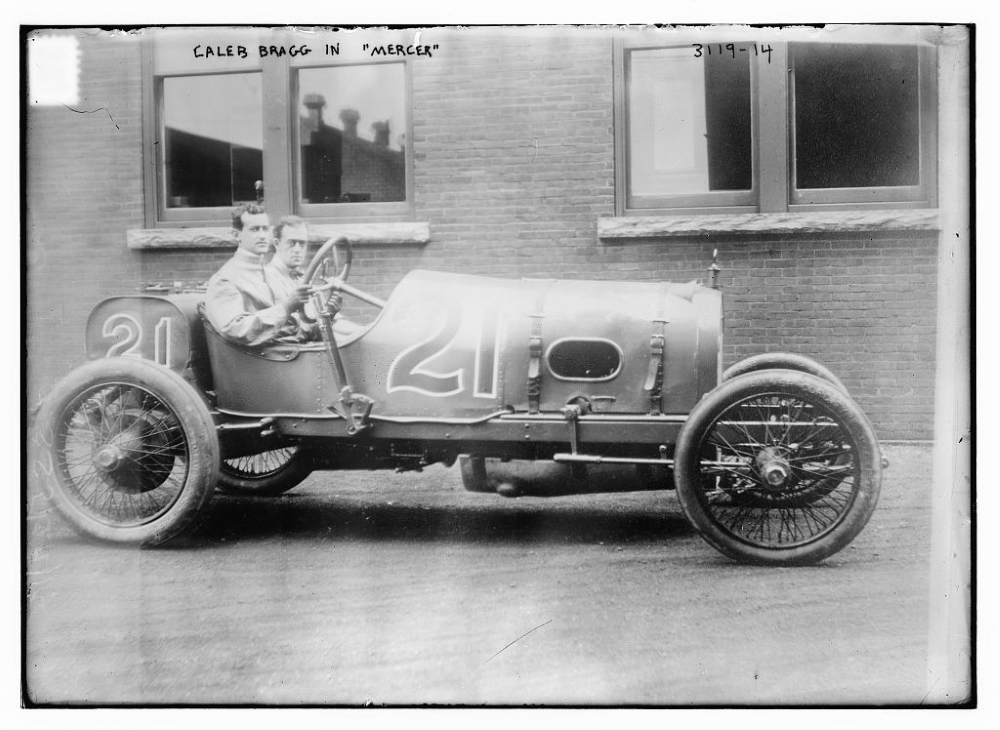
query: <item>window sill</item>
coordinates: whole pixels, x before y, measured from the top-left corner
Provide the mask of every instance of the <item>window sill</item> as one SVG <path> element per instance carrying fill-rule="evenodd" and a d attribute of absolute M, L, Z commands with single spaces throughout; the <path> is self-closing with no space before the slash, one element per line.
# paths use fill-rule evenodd
<path fill-rule="evenodd" d="M 311 239 L 318 241 L 345 235 L 355 245 L 424 245 L 430 241 L 429 222 L 388 222 L 377 223 L 313 224 L 309 226 Z M 126 232 L 128 248 L 141 250 L 158 249 L 207 249 L 236 247 L 230 227 L 191 227 L 185 228 L 132 229 Z"/>
<path fill-rule="evenodd" d="M 685 237 L 707 236 L 723 234 L 734 235 L 784 234 L 793 233 L 830 233 L 888 231 L 933 231 L 939 229 L 939 216 L 937 209 L 894 209 L 890 210 L 767 213 L 612 217 L 598 219 L 598 239 L 614 242 L 636 238 Z"/>

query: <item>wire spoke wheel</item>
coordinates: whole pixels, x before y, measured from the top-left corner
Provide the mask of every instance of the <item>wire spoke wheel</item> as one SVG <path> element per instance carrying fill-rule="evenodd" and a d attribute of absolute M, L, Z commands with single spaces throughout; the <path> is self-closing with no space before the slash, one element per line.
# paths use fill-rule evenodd
<path fill-rule="evenodd" d="M 687 514 L 706 539 L 725 553 L 752 562 L 797 563 L 815 562 L 844 547 L 867 522 L 876 501 L 881 471 L 879 452 L 869 423 L 851 399 L 833 385 L 809 374 L 783 371 L 766 371 L 736 377 L 708 395 L 694 410 L 679 440 L 677 462 L 678 495 Z"/>
<path fill-rule="evenodd" d="M 96 360 L 76 370 L 54 388 L 41 409 L 33 441 L 34 470 L 44 481 L 50 498 L 64 516 L 82 534 L 104 540 L 146 546 L 159 544 L 180 533 L 209 500 L 217 476 L 219 447 L 211 415 L 199 395 L 179 375 L 152 363 L 124 358 Z"/>
<path fill-rule="evenodd" d="M 271 450 L 257 454 L 237 457 L 233 459 L 224 460 L 225 468 L 230 473 L 250 478 L 260 478 L 272 475 L 280 471 L 283 466 L 293 457 L 297 450 L 295 447 Z"/>
<path fill-rule="evenodd" d="M 218 486 L 219 490 L 227 494 L 250 496 L 277 496 L 293 488 L 303 481 L 312 471 L 308 455 L 299 446 L 289 446 L 249 455 L 245 455 L 223 460 L 221 465 Z"/>
<path fill-rule="evenodd" d="M 116 383 L 93 387 L 82 392 L 65 407 L 55 432 L 55 447 L 59 455 L 56 464 L 67 487 L 67 497 L 81 509 L 109 525 L 126 527 L 144 524 L 163 514 L 176 502 L 187 479 L 190 457 L 187 440 L 177 416 L 167 404 L 146 389 L 134 384 Z"/>
<path fill-rule="evenodd" d="M 850 434 L 820 408 L 802 398 L 767 394 L 748 397 L 728 408 L 706 433 L 703 441 L 718 455 L 716 460 L 702 462 L 702 472 L 717 479 L 707 484 L 702 496 L 704 506 L 720 527 L 738 539 L 778 546 L 803 544 L 832 529 L 847 511 L 853 499 L 856 471 Z"/>

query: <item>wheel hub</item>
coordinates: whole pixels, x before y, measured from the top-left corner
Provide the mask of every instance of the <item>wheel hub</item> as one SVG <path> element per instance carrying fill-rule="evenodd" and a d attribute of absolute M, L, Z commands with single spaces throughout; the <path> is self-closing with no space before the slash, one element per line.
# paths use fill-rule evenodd
<path fill-rule="evenodd" d="M 95 466 L 100 470 L 106 473 L 109 473 L 117 469 L 123 462 L 125 457 L 118 445 L 111 444 L 103 447 L 94 454 L 93 461 Z"/>
<path fill-rule="evenodd" d="M 114 491 L 129 494 L 139 494 L 158 488 L 172 472 L 175 456 L 167 447 L 170 436 L 150 414 L 140 413 L 124 413 L 114 432 L 106 434 L 102 444 L 98 445 L 92 453 L 91 461 L 95 469 L 104 476 L 106 486 Z"/>
<path fill-rule="evenodd" d="M 782 451 L 772 448 L 765 448 L 758 453 L 756 458 L 758 470 L 766 489 L 773 491 L 781 491 L 786 489 L 791 485 L 793 478 L 791 466 Z"/>

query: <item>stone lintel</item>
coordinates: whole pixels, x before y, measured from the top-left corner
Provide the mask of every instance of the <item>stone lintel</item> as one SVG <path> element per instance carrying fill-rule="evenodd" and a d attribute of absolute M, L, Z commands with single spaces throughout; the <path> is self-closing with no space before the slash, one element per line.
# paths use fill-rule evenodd
<path fill-rule="evenodd" d="M 310 240 L 320 243 L 332 237 L 345 236 L 355 245 L 423 245 L 430 241 L 429 222 L 383 222 L 373 223 L 310 224 Z M 133 229 L 126 231 L 127 243 L 129 249 L 191 249 L 236 248 L 230 227 L 178 227 L 153 229 Z"/>
<path fill-rule="evenodd" d="M 603 239 L 614 239 L 713 236 L 721 234 L 732 235 L 747 235 L 801 233 L 833 233 L 887 231 L 933 231 L 939 229 L 939 218 L 937 209 L 894 209 L 888 210 L 762 213 L 711 215 L 639 216 L 598 218 L 598 238 Z"/>

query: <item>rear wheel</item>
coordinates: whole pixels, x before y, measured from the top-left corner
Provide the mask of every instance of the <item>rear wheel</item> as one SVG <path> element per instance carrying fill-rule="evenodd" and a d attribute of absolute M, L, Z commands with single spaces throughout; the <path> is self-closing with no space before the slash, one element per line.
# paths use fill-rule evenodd
<path fill-rule="evenodd" d="M 675 468 L 677 495 L 686 515 L 703 537 L 724 554 L 745 562 L 781 565 L 812 564 L 833 554 L 851 542 L 867 523 L 876 504 L 881 482 L 881 460 L 877 441 L 868 419 L 847 395 L 824 380 L 803 372 L 774 370 L 738 375 L 707 395 L 693 410 L 678 439 Z"/>
<path fill-rule="evenodd" d="M 64 517 L 83 535 L 106 541 L 144 546 L 158 545 L 181 533 L 210 499 L 218 473 L 219 444 L 211 415 L 198 393 L 177 374 L 152 363 L 124 358 L 96 360 L 78 369 L 57 385 L 41 408 L 34 436 L 36 471 L 45 482 L 43 489 Z"/>
<path fill-rule="evenodd" d="M 307 453 L 296 446 L 292 446 L 224 460 L 221 465 L 217 487 L 222 493 L 245 496 L 277 496 L 295 487 L 311 474 L 312 467 Z"/>

